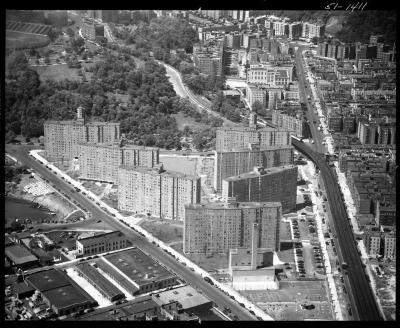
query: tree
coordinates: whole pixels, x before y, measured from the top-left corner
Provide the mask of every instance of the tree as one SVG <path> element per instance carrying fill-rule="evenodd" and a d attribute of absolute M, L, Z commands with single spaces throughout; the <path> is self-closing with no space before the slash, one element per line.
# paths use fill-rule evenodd
<path fill-rule="evenodd" d="M 44 63 L 47 65 L 51 64 L 50 63 L 50 59 L 47 55 L 44 59 Z"/>
<path fill-rule="evenodd" d="M 251 105 L 252 109 L 255 113 L 260 114 L 259 112 L 263 110 L 264 108 L 263 104 L 258 100 L 257 100 Z"/>
<path fill-rule="evenodd" d="M 68 27 L 66 31 L 67 35 L 71 38 L 74 38 L 75 34 L 74 30 L 70 27 Z"/>

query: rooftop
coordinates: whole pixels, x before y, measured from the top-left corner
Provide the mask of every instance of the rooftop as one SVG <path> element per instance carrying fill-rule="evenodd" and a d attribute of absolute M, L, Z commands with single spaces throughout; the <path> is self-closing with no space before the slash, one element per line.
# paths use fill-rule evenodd
<path fill-rule="evenodd" d="M 154 260 L 137 248 L 127 250 L 105 256 L 106 259 L 127 276 L 135 282 L 140 285 L 146 284 L 153 281 L 158 281 L 171 278 L 175 278 L 175 275 L 168 271 Z"/>
<path fill-rule="evenodd" d="M 71 285 L 71 282 L 66 274 L 58 270 L 54 269 L 49 269 L 51 270 L 42 271 L 32 274 L 26 277 L 26 279 L 33 287 L 41 292 L 65 286 Z"/>
<path fill-rule="evenodd" d="M 50 302 L 50 304 L 60 309 L 68 307 L 74 305 L 83 305 L 89 303 L 93 303 L 94 301 L 88 294 L 83 291 L 72 285 L 68 285 L 53 289 L 43 292 L 44 297 Z"/>
<path fill-rule="evenodd" d="M 96 235 L 80 239 L 76 240 L 84 246 L 88 246 L 102 242 L 106 243 L 118 239 L 118 240 L 124 237 L 123 233 L 119 231 L 115 231 L 111 232 L 98 235 Z"/>
<path fill-rule="evenodd" d="M 212 302 L 207 298 L 198 292 L 192 287 L 188 285 L 176 288 L 159 293 L 155 295 L 163 304 L 168 304 L 172 302 L 178 301 L 182 306 L 182 310 L 193 308 L 205 304 Z"/>
<path fill-rule="evenodd" d="M 21 265 L 22 264 L 31 262 L 39 260 L 38 259 L 38 258 L 22 246 L 18 245 L 14 245 L 10 246 L 5 247 L 5 254 L 11 261 L 17 265 Z"/>
<path fill-rule="evenodd" d="M 234 202 L 230 204 L 223 202 L 218 203 L 216 202 L 212 202 L 214 203 L 198 204 L 186 204 L 185 207 L 187 209 L 198 209 L 202 208 L 211 209 L 218 209 L 237 208 L 241 209 L 242 208 L 275 208 L 280 207 L 282 206 L 280 202 Z"/>
<path fill-rule="evenodd" d="M 148 174 L 157 176 L 161 175 L 162 176 L 168 176 L 176 178 L 183 178 L 193 180 L 197 180 L 200 178 L 196 175 L 186 174 L 179 172 L 167 170 L 162 171 L 160 168 L 137 167 L 130 165 L 120 165 L 119 168 L 125 170 L 131 171 L 135 171 L 139 172 L 143 174 Z"/>
<path fill-rule="evenodd" d="M 240 175 L 226 178 L 223 179 L 223 181 L 229 181 L 227 182 L 234 181 L 238 181 L 238 180 L 254 178 L 267 175 L 279 173 L 289 170 L 297 169 L 297 165 L 287 165 L 283 166 L 267 168 L 261 168 L 258 170 L 254 169 L 256 170 L 249 172 L 241 174 Z"/>

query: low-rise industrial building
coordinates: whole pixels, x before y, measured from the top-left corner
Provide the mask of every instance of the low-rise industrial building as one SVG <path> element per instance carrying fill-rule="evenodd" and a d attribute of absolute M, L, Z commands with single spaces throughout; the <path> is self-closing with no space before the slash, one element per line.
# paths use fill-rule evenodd
<path fill-rule="evenodd" d="M 137 294 L 147 293 L 167 287 L 176 285 L 176 276 L 170 272 L 138 248 L 133 248 L 128 250 L 114 253 L 106 256 L 104 258 L 107 262 L 116 268 L 118 272 L 136 286 L 137 290 Z"/>
<path fill-rule="evenodd" d="M 39 259 L 28 250 L 24 247 L 20 245 L 10 245 L 12 246 L 7 246 L 5 249 L 5 255 L 8 259 L 10 261 L 11 267 L 19 268 L 23 270 L 29 269 L 31 268 L 38 267 L 39 265 Z"/>
<path fill-rule="evenodd" d="M 76 258 L 81 257 L 88 256 L 100 253 L 122 249 L 127 247 L 127 238 L 122 232 L 118 231 L 111 232 L 84 238 L 76 240 L 76 247 L 77 251 Z"/>

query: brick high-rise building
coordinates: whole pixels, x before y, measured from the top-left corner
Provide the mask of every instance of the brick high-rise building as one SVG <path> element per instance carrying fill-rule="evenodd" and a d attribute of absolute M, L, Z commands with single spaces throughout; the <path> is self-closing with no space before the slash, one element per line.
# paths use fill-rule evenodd
<path fill-rule="evenodd" d="M 81 106 L 78 109 L 78 115 L 76 120 L 62 121 L 49 120 L 44 122 L 44 144 L 47 157 L 51 160 L 70 160 L 79 156 L 79 148 L 78 144 L 84 142 L 107 143 L 119 141 L 120 137 L 120 123 L 104 122 L 87 122 L 83 119 Z"/>
<path fill-rule="evenodd" d="M 159 149 L 157 148 L 132 145 L 122 146 L 118 143 L 110 144 L 84 143 L 80 143 L 79 161 L 80 177 L 82 179 L 94 180 L 113 183 L 118 183 L 118 169 L 119 165 L 127 165 L 149 167 L 153 167 L 159 163 Z"/>
<path fill-rule="evenodd" d="M 243 203 L 232 202 L 224 204 L 216 203 L 185 205 L 185 212 L 183 241 L 183 250 L 185 254 L 196 253 L 204 254 L 225 253 L 233 248 L 244 247 L 250 248 L 252 241 L 252 228 L 254 223 L 258 223 L 259 233 L 257 240 L 259 248 L 269 248 L 273 250 L 279 250 L 279 228 L 282 212 L 281 204 L 279 202 L 265 203 Z"/>
<path fill-rule="evenodd" d="M 300 117 L 300 119 L 293 115 L 289 115 L 281 112 L 282 111 L 273 110 L 272 113 L 272 123 L 278 127 L 284 129 L 292 131 L 295 136 L 302 137 L 303 135 L 303 121 Z"/>
<path fill-rule="evenodd" d="M 294 210 L 296 206 L 297 178 L 298 167 L 294 165 L 286 165 L 288 166 L 274 167 L 266 169 L 261 167 L 255 167 L 254 171 L 241 174 L 236 176 L 223 179 L 222 184 L 222 197 L 226 200 L 233 197 L 239 202 L 273 202 L 280 201 L 282 204 L 282 211 L 286 213 Z"/>
<path fill-rule="evenodd" d="M 222 180 L 229 177 L 234 176 L 251 171 L 256 166 L 261 166 L 267 168 L 285 165 L 293 164 L 293 147 L 290 145 L 265 147 L 260 149 L 260 147 L 255 145 L 249 145 L 248 149 L 241 149 L 236 151 L 220 152 L 215 151 L 214 184 L 214 188 L 220 193 L 222 189 Z"/>
<path fill-rule="evenodd" d="M 278 129 L 271 127 L 267 127 L 259 129 L 252 127 L 224 127 L 216 129 L 216 151 L 220 152 L 223 151 L 231 151 L 243 149 L 248 149 L 249 144 L 257 144 L 261 147 L 274 146 L 282 146 L 291 145 L 291 139 L 290 137 L 291 131 L 283 129 Z"/>
<path fill-rule="evenodd" d="M 200 202 L 200 177 L 182 174 L 177 172 L 165 171 L 161 165 L 157 168 L 136 167 L 127 165 L 120 165 L 118 172 L 118 207 L 122 210 L 137 213 L 144 213 L 161 218 L 176 220 L 184 220 L 184 205 L 189 204 L 195 204 Z"/>

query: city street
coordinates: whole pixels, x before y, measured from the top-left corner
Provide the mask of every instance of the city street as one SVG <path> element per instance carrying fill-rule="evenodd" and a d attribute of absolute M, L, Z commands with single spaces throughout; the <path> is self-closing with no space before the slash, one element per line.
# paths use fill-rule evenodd
<path fill-rule="evenodd" d="M 28 150 L 24 147 L 6 145 L 6 152 L 37 172 L 39 174 L 48 180 L 72 199 L 76 200 L 80 204 L 91 212 L 93 218 L 104 220 L 110 226 L 115 230 L 119 230 L 123 232 L 131 242 L 182 278 L 189 284 L 198 289 L 202 290 L 207 297 L 215 302 L 219 306 L 230 308 L 234 314 L 238 316 L 239 320 L 256 320 L 256 318 L 238 304 L 216 288 L 205 282 L 203 278 L 178 262 L 169 255 L 148 241 L 143 237 L 114 218 L 108 215 L 91 201 L 78 192 L 72 192 L 70 185 L 48 170 L 41 164 L 28 155 Z M 102 227 L 100 222 L 99 227 Z"/>

